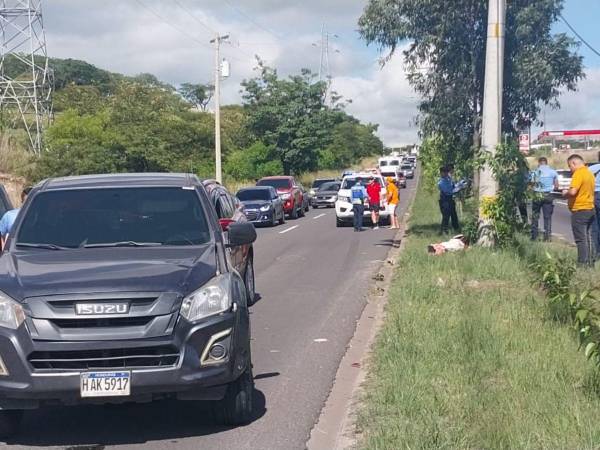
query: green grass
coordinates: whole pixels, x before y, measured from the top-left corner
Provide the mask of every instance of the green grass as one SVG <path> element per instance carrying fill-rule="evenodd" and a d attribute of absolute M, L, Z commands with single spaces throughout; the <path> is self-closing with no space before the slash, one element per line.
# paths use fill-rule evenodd
<path fill-rule="evenodd" d="M 358 420 L 358 429 L 362 436 L 361 447 L 370 449 L 592 449 L 600 446 L 600 429 L 596 422 L 600 410 L 599 375 L 578 349 L 572 328 L 551 319 L 544 294 L 535 287 L 525 262 L 518 259 L 514 251 L 492 251 L 474 248 L 462 253 L 434 257 L 426 254 L 426 245 L 436 239 L 438 215 L 435 198 L 422 190 L 417 196 L 407 245 L 400 258 L 391 290 L 385 325 L 378 338 Z"/>

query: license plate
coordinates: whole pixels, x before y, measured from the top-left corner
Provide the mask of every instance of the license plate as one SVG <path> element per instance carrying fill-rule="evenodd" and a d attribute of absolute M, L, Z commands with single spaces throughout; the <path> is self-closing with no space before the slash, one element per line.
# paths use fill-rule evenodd
<path fill-rule="evenodd" d="M 80 378 L 80 392 L 82 398 L 93 397 L 130 396 L 130 390 L 131 372 L 126 371 L 122 372 L 91 372 L 81 373 Z"/>

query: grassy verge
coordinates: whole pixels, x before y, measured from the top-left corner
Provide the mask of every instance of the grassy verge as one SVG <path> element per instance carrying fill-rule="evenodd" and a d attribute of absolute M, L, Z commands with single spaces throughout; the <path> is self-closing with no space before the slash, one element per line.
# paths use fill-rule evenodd
<path fill-rule="evenodd" d="M 578 350 L 572 327 L 551 319 L 544 294 L 533 286 L 531 275 L 524 260 L 517 257 L 514 251 L 492 251 L 476 248 L 462 253 L 433 257 L 426 255 L 426 244 L 437 240 L 438 216 L 435 198 L 421 190 L 416 199 L 409 240 L 399 262 L 391 292 L 386 322 L 378 339 L 358 425 L 363 438 L 362 447 L 370 449 L 482 449 L 597 448 L 600 436 L 596 418 L 600 407 L 598 373 Z"/>

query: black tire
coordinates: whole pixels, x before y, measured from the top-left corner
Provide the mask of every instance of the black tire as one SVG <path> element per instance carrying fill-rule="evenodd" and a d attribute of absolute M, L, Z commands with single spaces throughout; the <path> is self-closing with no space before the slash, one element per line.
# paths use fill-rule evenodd
<path fill-rule="evenodd" d="M 246 289 L 248 305 L 250 306 L 254 304 L 256 300 L 255 279 L 254 269 L 253 264 L 253 258 L 249 257 L 245 270 L 244 275 L 244 282 Z"/>
<path fill-rule="evenodd" d="M 213 403 L 213 412 L 217 421 L 223 425 L 232 426 L 244 425 L 250 422 L 253 417 L 253 405 L 254 383 L 250 361 L 247 368 L 238 379 L 228 385 L 225 397 L 221 401 Z"/>
<path fill-rule="evenodd" d="M 310 210 L 310 205 L 308 202 L 305 208 L 305 212 L 309 212 Z"/>
<path fill-rule="evenodd" d="M 275 215 L 275 211 L 273 211 L 270 222 L 269 221 L 269 226 L 271 227 L 275 227 L 277 225 L 277 221 Z"/>
<path fill-rule="evenodd" d="M 14 435 L 19 431 L 23 416 L 23 410 L 2 410 L 0 413 L 0 438 L 4 439 L 5 438 L 10 437 Z"/>
<path fill-rule="evenodd" d="M 311 206 L 314 208 L 312 209 L 319 209 L 319 206 L 315 205 Z"/>
<path fill-rule="evenodd" d="M 290 214 L 290 219 L 294 220 L 298 218 L 298 211 L 295 204 L 294 203 L 292 210 Z"/>
<path fill-rule="evenodd" d="M 336 216 L 336 227 L 338 227 L 339 228 L 344 226 L 344 222 L 338 218 Z"/>
<path fill-rule="evenodd" d="M 279 220 L 279 224 L 281 225 L 285 224 L 285 212 L 282 208 L 281 217 Z"/>
<path fill-rule="evenodd" d="M 304 217 L 305 215 L 304 207 L 301 205 L 299 210 L 298 213 L 298 217 Z"/>

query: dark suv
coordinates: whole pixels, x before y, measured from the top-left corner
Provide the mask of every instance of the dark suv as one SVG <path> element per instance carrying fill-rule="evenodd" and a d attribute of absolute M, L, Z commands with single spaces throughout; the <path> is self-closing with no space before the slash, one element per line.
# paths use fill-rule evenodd
<path fill-rule="evenodd" d="M 17 429 L 23 410 L 58 404 L 141 402 L 165 398 L 213 401 L 215 413 L 226 424 L 240 424 L 251 420 L 253 386 L 248 303 L 244 281 L 227 256 L 228 249 L 253 243 L 257 236 L 252 223 L 231 223 L 225 237 L 204 186 L 195 176 L 183 174 L 124 174 L 74 177 L 45 181 L 34 188 L 21 211 L 0 260 L 0 434 L 6 436 Z"/>

